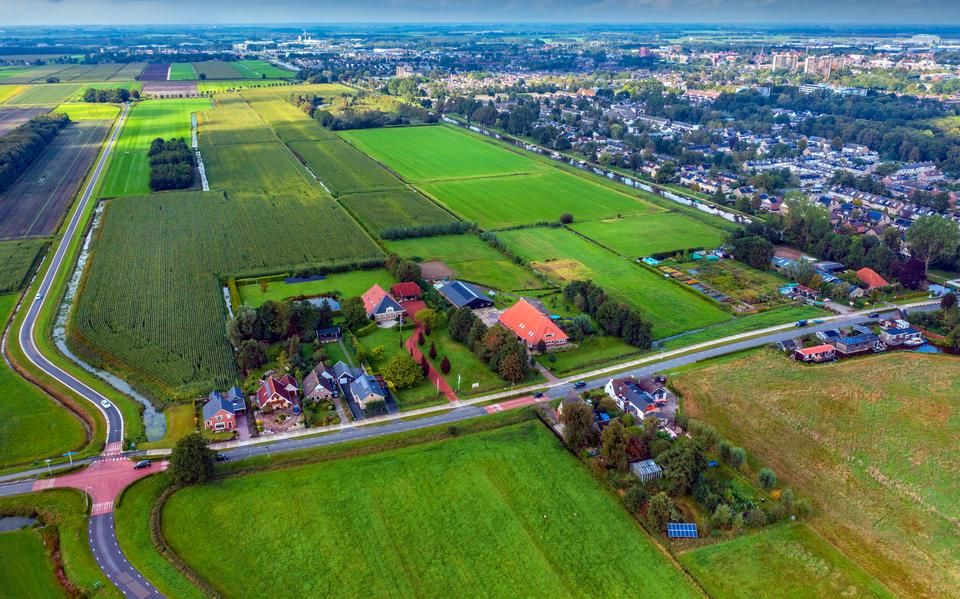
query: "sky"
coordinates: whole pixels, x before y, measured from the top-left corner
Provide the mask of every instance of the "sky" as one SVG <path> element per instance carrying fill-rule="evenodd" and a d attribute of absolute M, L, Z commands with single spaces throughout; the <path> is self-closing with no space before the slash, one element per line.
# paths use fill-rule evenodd
<path fill-rule="evenodd" d="M 0 0 L 0 25 L 167 24 L 387 22 L 577 23 L 656 23 L 883 24 L 960 24 L 960 0 L 349 0 Z"/>

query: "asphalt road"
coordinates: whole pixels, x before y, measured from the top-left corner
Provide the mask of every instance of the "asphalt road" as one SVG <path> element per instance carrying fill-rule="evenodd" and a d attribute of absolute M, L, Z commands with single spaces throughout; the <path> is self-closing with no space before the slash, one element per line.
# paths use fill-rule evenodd
<path fill-rule="evenodd" d="M 114 518 L 111 512 L 90 517 L 88 528 L 88 540 L 100 569 L 104 571 L 111 582 L 120 589 L 124 596 L 138 599 L 157 598 L 163 597 L 125 558 L 118 546 L 114 528 Z"/>

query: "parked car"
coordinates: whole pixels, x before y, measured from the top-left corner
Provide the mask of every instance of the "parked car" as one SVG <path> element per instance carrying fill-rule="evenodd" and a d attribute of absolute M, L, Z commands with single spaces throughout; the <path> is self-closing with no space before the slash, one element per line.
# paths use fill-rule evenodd
<path fill-rule="evenodd" d="M 870 318 L 879 318 L 879 316 L 880 316 L 878 312 L 872 312 L 867 316 Z"/>
<path fill-rule="evenodd" d="M 101 406 L 108 409 L 112 407 L 112 405 L 110 401 L 106 400 L 101 400 L 100 402 Z"/>
<path fill-rule="evenodd" d="M 573 384 L 574 388 L 578 389 L 583 388 L 586 386 L 586 382 L 582 381 L 578 381 Z"/>
<path fill-rule="evenodd" d="M 807 320 L 800 320 L 796 321 L 795 326 L 797 328 L 801 328 L 807 326 L 808 322 Z"/>
<path fill-rule="evenodd" d="M 230 458 L 228 456 L 222 453 L 216 453 L 214 457 L 216 462 L 221 462 L 226 461 Z"/>
<path fill-rule="evenodd" d="M 539 398 L 543 397 L 544 394 L 541 392 L 535 392 L 533 395 L 534 398 Z"/>
<path fill-rule="evenodd" d="M 142 469 L 151 467 L 152 463 L 150 460 L 144 460 L 137 462 L 134 467 L 134 469 Z"/>

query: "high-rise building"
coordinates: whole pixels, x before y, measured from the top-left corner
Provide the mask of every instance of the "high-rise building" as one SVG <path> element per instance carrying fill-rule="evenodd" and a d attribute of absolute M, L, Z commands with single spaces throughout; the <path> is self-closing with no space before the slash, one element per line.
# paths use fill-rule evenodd
<path fill-rule="evenodd" d="M 774 54 L 772 67 L 774 71 L 796 72 L 799 63 L 798 56 L 794 54 Z"/>
<path fill-rule="evenodd" d="M 846 59 L 842 56 L 833 56 L 827 55 L 825 56 L 809 56 L 805 59 L 804 66 L 804 74 L 815 77 L 829 78 L 831 74 L 844 68 Z"/>

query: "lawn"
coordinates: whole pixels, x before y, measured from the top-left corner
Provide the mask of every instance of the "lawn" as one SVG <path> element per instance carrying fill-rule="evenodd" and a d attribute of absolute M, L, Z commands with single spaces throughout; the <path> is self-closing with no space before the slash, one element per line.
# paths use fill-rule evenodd
<path fill-rule="evenodd" d="M 163 509 L 163 534 L 177 553 L 225 596 L 285 597 L 297 592 L 326 597 L 519 596 L 579 597 L 583 596 L 634 597 L 641 588 L 646 596 L 694 597 L 699 595 L 622 508 L 538 422 L 529 422 L 482 433 L 381 453 L 272 472 L 233 477 L 177 491 Z M 223 539 L 230 539 L 230 559 L 223 559 Z M 280 551 L 284 560 L 263 560 L 263 555 Z M 236 515 L 257 513 L 256 526 Z"/>
<path fill-rule="evenodd" d="M 538 356 L 537 360 L 555 374 L 562 375 L 589 368 L 599 367 L 616 360 L 637 356 L 640 350 L 615 337 L 594 335 L 588 337 L 574 349 L 563 351 L 555 351 L 543 356 Z"/>
<path fill-rule="evenodd" d="M 98 598 L 118 598 L 123 596 L 105 576 L 97 565 L 88 543 L 87 508 L 84 497 L 78 490 L 59 489 L 11 497 L 0 497 L 0 513 L 22 513 L 25 509 L 47 514 L 56 525 L 60 543 L 61 557 L 67 577 L 84 592 L 84 596 Z M 20 569 L 15 575 L 23 577 L 25 569 L 39 571 L 38 556 L 32 555 L 31 565 Z M 24 596 L 16 593 L 9 595 L 4 594 L 10 587 L 0 581 L 0 595 L 12 597 Z M 8 562 L 14 554 L 0 551 L 4 558 L 0 563 Z"/>
<path fill-rule="evenodd" d="M 4 363 L 0 363 L 0 419 L 0 469 L 47 457 L 55 457 L 67 451 L 80 449 L 87 440 L 83 423 L 70 412 L 17 374 Z M 0 295 L 0 316 L 6 323 L 16 303 L 17 295 Z"/>
<path fill-rule="evenodd" d="M 99 188 L 99 197 L 113 197 L 149 193 L 149 166 L 147 153 L 154 138 L 184 138 L 189 144 L 191 123 L 190 114 L 208 109 L 211 101 L 205 99 L 167 99 L 140 101 L 131 109 L 111 155 Z"/>
<path fill-rule="evenodd" d="M 168 80 L 175 81 L 193 80 L 197 79 L 197 73 L 192 63 L 174 63 L 170 65 Z"/>
<path fill-rule="evenodd" d="M 802 490 L 818 509 L 810 524 L 815 531 L 900 596 L 957 596 L 960 585 L 960 537 L 955 533 L 960 511 L 956 483 L 960 478 L 960 421 L 956 417 L 956 399 L 960 394 L 960 359 L 945 355 L 890 353 L 812 367 L 789 360 L 778 352 L 760 351 L 720 364 L 711 364 L 673 378 L 673 384 L 683 396 L 685 413 L 712 424 L 721 435 L 744 447 L 756 461 L 772 467 L 786 484 Z"/>
<path fill-rule="evenodd" d="M 5 556 L 0 562 L 0 596 L 20 599 L 64 597 L 65 593 L 56 580 L 52 562 L 46 551 L 39 531 L 35 529 L 23 529 L 0 533 L 0 555 Z"/>
<path fill-rule="evenodd" d="M 352 130 L 340 132 L 341 136 L 368 155 L 392 168 L 408 181 L 414 182 L 521 173 L 539 171 L 542 167 L 526 157 L 464 134 L 452 128 L 440 126 L 408 127 Z"/>
<path fill-rule="evenodd" d="M 390 228 L 411 228 L 454 223 L 457 219 L 430 200 L 413 190 L 407 189 L 399 189 L 347 195 L 341 197 L 341 203 L 363 224 L 373 233 L 379 235 Z"/>
<path fill-rule="evenodd" d="M 660 208 L 626 192 L 622 192 L 582 177 L 531 162 L 529 166 L 543 169 L 535 174 L 427 182 L 419 185 L 422 190 L 465 220 L 475 222 L 486 228 L 491 229 L 542 222 L 559 222 L 562 214 L 569 213 L 578 221 L 657 212 Z M 512 155 L 508 150 L 490 146 L 494 151 Z"/>
<path fill-rule="evenodd" d="M 652 254 L 694 248 L 713 248 L 721 244 L 727 235 L 725 231 L 711 226 L 699 220 L 674 212 L 663 212 L 658 214 L 598 221 L 578 223 L 572 224 L 573 229 L 624 256 L 635 258 L 648 256 Z"/>
<path fill-rule="evenodd" d="M 58 106 L 53 112 L 67 114 L 72 121 L 87 120 L 112 120 L 116 118 L 120 111 L 120 106 L 112 104 L 90 103 L 66 103 Z"/>
<path fill-rule="evenodd" d="M 406 353 L 406 349 L 401 344 L 401 339 L 404 343 L 414 331 L 408 323 L 402 330 L 398 327 L 388 328 L 376 328 L 373 333 L 358 338 L 368 355 L 365 361 L 376 372 L 383 368 L 392 358 L 401 353 Z M 438 395 L 436 388 L 429 380 L 425 379 L 413 387 L 392 391 L 400 409 L 406 410 L 447 402 L 447 398 Z M 377 347 L 382 347 L 384 351 L 379 359 L 369 358 L 370 353 Z"/>
<path fill-rule="evenodd" d="M 13 105 L 56 105 L 65 101 L 69 98 L 80 88 L 80 84 L 40 84 L 33 86 L 9 99 L 6 104 Z"/>
<path fill-rule="evenodd" d="M 48 241 L 42 239 L 23 239 L 19 240 L 0 241 L 0 293 L 6 293 L 19 290 L 26 286 L 28 274 L 30 275 L 37 260 L 38 255 Z M 4 303 L 0 312 L 7 313 L 10 307 Z"/>
<path fill-rule="evenodd" d="M 178 440 L 197 431 L 196 413 L 192 402 L 168 405 L 165 409 L 164 413 L 166 424 L 166 432 L 163 438 L 153 442 L 143 442 L 138 445 L 136 449 L 143 450 L 158 448 L 172 448 Z"/>
<path fill-rule="evenodd" d="M 255 280 L 239 282 L 240 300 L 245 304 L 256 307 L 268 300 L 280 301 L 291 297 L 327 295 L 338 293 L 344 298 L 359 296 L 377 283 L 387 290 L 396 282 L 384 268 L 374 270 L 360 270 L 329 275 L 323 280 L 287 284 L 282 281 L 267 282 L 265 291 Z"/>
<path fill-rule="evenodd" d="M 796 524 L 778 527 L 684 553 L 679 558 L 712 597 L 720 599 L 770 599 L 816 597 L 895 597 L 891 593 L 839 551 L 820 537 L 805 525 Z"/>
<path fill-rule="evenodd" d="M 467 346 L 452 339 L 445 326 L 425 338 L 425 344 L 420 348 L 439 373 L 443 358 L 447 357 L 451 365 L 450 373 L 444 376 L 445 379 L 455 392 L 464 396 L 474 395 L 502 390 L 509 385 L 475 355 Z M 429 359 L 429 350 L 431 343 L 435 344 L 437 351 L 437 356 L 433 359 Z"/>
<path fill-rule="evenodd" d="M 638 309 L 653 325 L 655 338 L 663 338 L 688 330 L 700 328 L 729 319 L 730 314 L 705 297 L 683 289 L 676 284 L 569 231 L 559 228 L 540 228 L 499 232 L 498 237 L 515 253 L 561 284 L 576 279 L 589 279 L 604 288 L 609 295 Z"/>
<path fill-rule="evenodd" d="M 473 235 L 450 235 L 424 238 L 416 238 L 385 242 L 387 250 L 403 257 L 414 258 L 423 261 L 443 261 L 454 270 L 458 278 L 503 291 L 544 288 L 547 284 L 533 273 L 511 261 L 479 238 Z"/>

